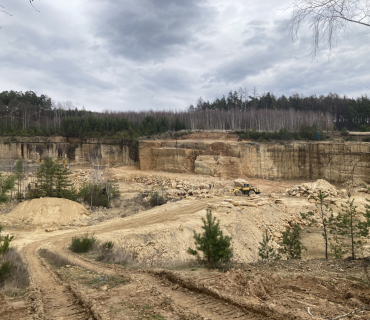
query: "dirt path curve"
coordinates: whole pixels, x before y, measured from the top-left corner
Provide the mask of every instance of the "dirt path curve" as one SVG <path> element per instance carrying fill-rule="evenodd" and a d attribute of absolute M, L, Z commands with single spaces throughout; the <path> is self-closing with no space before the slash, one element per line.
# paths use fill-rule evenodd
<path fill-rule="evenodd" d="M 58 234 L 42 235 L 43 240 L 38 239 L 34 236 L 30 236 L 30 238 L 23 242 L 22 254 L 29 268 L 31 282 L 35 292 L 39 292 L 40 297 L 32 298 L 34 300 L 40 300 L 37 307 L 31 306 L 34 319 L 56 319 L 60 320 L 79 319 L 95 319 L 89 315 L 89 310 L 80 306 L 81 301 L 78 300 L 65 283 L 58 279 L 38 255 L 36 250 L 47 243 L 56 249 L 52 250 L 67 256 L 69 252 L 65 249 L 71 239 L 71 234 L 75 235 L 84 234 L 87 230 L 96 234 L 117 230 L 140 227 L 151 224 L 160 223 L 178 219 L 182 215 L 191 214 L 203 209 L 211 199 L 193 202 L 187 202 L 183 204 L 177 205 L 173 203 L 166 206 L 168 209 L 161 208 L 161 211 L 156 208 L 128 218 L 110 222 L 82 229 L 63 231 Z M 118 273 L 107 267 L 98 267 L 98 264 L 86 263 L 85 267 L 106 273 Z M 83 265 L 82 259 L 79 259 L 79 264 Z"/>
<path fill-rule="evenodd" d="M 67 320 L 89 319 L 93 319 L 88 311 L 80 305 L 80 301 L 76 298 L 68 286 L 58 279 L 38 255 L 36 251 L 41 243 L 39 242 L 34 242 L 28 246 L 22 251 L 26 259 L 31 277 L 31 281 L 34 291 L 39 292 L 39 296 L 31 299 L 33 305 L 30 310 L 34 310 L 33 319 L 44 319 Z"/>
<path fill-rule="evenodd" d="M 31 235 L 24 241 L 23 254 L 29 266 L 32 282 L 41 294 L 41 302 L 38 308 L 33 308 L 33 319 L 57 319 L 61 320 L 74 319 L 103 319 L 110 316 L 100 312 L 96 318 L 93 313 L 95 305 L 81 307 L 81 302 L 71 290 L 68 285 L 54 275 L 38 256 L 37 251 L 40 246 L 45 246 L 62 256 L 66 257 L 72 262 L 89 270 L 109 275 L 118 275 L 127 279 L 133 278 L 136 286 L 142 286 L 143 290 L 154 287 L 165 296 L 171 297 L 173 304 L 185 310 L 204 319 L 220 320 L 229 319 L 250 320 L 267 319 L 264 315 L 259 314 L 241 304 L 228 300 L 195 286 L 190 282 L 180 281 L 169 273 L 134 271 L 115 265 L 106 265 L 71 253 L 67 248 L 72 236 L 84 234 L 88 231 L 97 235 L 120 230 L 138 228 L 159 223 L 165 223 L 178 220 L 183 216 L 193 214 L 207 207 L 207 203 L 219 201 L 221 199 L 207 199 L 196 201 L 185 201 L 181 203 L 173 203 L 152 209 L 126 218 L 114 220 L 94 226 L 72 230 L 62 231 L 52 234 L 42 234 L 43 240 Z M 94 301 L 92 297 L 89 301 Z"/>

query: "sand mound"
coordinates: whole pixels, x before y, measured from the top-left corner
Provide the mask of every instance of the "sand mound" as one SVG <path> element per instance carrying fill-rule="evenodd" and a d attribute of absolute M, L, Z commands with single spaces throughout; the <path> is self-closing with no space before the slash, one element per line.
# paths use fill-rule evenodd
<path fill-rule="evenodd" d="M 312 183 L 311 189 L 318 189 L 316 190 L 322 189 L 320 190 L 330 189 L 334 188 L 335 190 L 335 186 L 334 186 L 327 181 L 322 179 L 319 179 Z"/>
<path fill-rule="evenodd" d="M 57 198 L 43 198 L 39 199 L 34 199 L 30 201 L 26 201 L 21 203 L 17 206 L 8 214 L 1 217 L 8 222 L 18 222 L 27 225 L 40 225 L 45 226 L 62 225 L 66 225 L 73 222 L 76 219 L 82 219 L 87 217 L 89 213 L 81 204 L 69 200 Z"/>

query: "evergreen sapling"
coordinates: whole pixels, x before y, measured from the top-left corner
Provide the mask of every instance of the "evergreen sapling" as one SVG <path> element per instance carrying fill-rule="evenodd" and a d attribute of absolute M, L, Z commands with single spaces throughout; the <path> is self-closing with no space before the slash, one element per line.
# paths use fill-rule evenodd
<path fill-rule="evenodd" d="M 218 220 L 216 223 L 216 218 L 212 216 L 212 211 L 209 209 L 207 209 L 206 219 L 202 218 L 203 224 L 202 228 L 205 232 L 197 234 L 194 230 L 194 237 L 196 246 L 196 250 L 189 247 L 188 252 L 193 255 L 199 256 L 198 250 L 202 252 L 208 266 L 214 266 L 221 262 L 228 262 L 232 258 L 231 237 L 227 236 L 223 236 L 222 230 L 221 232 Z"/>

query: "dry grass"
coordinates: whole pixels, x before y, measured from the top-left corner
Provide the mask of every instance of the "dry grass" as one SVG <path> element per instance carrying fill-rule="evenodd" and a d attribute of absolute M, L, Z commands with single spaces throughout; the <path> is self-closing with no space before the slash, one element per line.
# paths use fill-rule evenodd
<path fill-rule="evenodd" d="M 94 250 L 93 255 L 100 261 L 107 263 L 119 264 L 125 266 L 136 269 L 139 268 L 155 268 L 178 269 L 182 269 L 198 267 L 202 267 L 202 265 L 198 260 L 192 259 L 187 261 L 177 260 L 173 260 L 165 258 L 163 250 L 153 250 L 152 252 L 138 258 L 138 252 L 121 247 L 114 246 L 113 249 L 109 250 L 105 249 L 103 245 L 98 245 Z"/>
<path fill-rule="evenodd" d="M 58 267 L 63 267 L 67 265 L 74 265 L 70 260 L 46 249 L 40 249 L 39 251 L 39 255 L 43 258 L 47 260 L 47 262 L 51 264 L 55 267 L 60 268 Z"/>
<path fill-rule="evenodd" d="M 133 253 L 121 247 L 113 247 L 113 249 L 109 250 L 108 250 L 101 245 L 98 245 L 95 250 L 97 254 L 97 260 L 107 263 L 119 264 L 122 265 L 126 266 L 131 265 L 129 266 L 136 265 L 138 262 Z"/>
<path fill-rule="evenodd" d="M 29 286 L 29 274 L 26 266 L 17 250 L 11 247 L 0 259 L 0 264 L 8 262 L 12 265 L 11 270 L 9 275 L 5 278 L 4 282 L 0 283 L 0 287 L 6 290 L 15 289 L 19 289 L 23 290 Z"/>

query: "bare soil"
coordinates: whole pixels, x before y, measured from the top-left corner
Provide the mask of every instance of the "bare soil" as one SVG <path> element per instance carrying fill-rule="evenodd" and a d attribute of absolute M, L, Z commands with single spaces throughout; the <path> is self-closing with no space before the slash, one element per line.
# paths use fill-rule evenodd
<path fill-rule="evenodd" d="M 247 319 L 312 319 L 333 318 L 370 304 L 369 282 L 364 271 L 369 264 L 368 260 L 324 260 L 320 227 L 305 227 L 302 239 L 308 250 L 300 261 L 282 261 L 265 264 L 256 262 L 258 258 L 257 250 L 263 232 L 267 227 L 274 235 L 274 241 L 278 241 L 284 228 L 291 223 L 299 220 L 299 213 L 315 209 L 315 204 L 310 203 L 307 198 L 282 197 L 285 189 L 308 181 L 270 181 L 255 179 L 249 181 L 262 190 L 261 197 L 272 198 L 273 194 L 283 200 L 280 204 L 272 202 L 258 207 L 235 208 L 214 210 L 214 215 L 219 219 L 225 234 L 232 236 L 234 252 L 234 268 L 226 272 L 205 269 L 194 261 L 186 249 L 193 244 L 193 230 L 200 231 L 201 221 L 209 204 L 222 201 L 230 195 L 208 199 L 187 199 L 146 210 L 135 200 L 144 185 L 127 183 L 126 178 L 140 175 L 149 176 L 159 175 L 197 182 L 201 180 L 211 183 L 217 179 L 211 177 L 139 171 L 128 168 L 113 168 L 113 172 L 125 201 L 120 202 L 116 208 L 100 211 L 106 219 L 82 226 L 70 226 L 68 230 L 59 229 L 49 232 L 39 228 L 31 231 L 23 228 L 13 229 L 9 232 L 15 235 L 14 242 L 28 266 L 31 277 L 31 286 L 25 299 L 0 295 L 0 319 L 40 319 Z M 161 268 L 134 268 L 101 263 L 88 256 L 72 254 L 67 248 L 73 236 L 87 233 L 94 234 L 103 241 L 109 240 L 136 253 L 141 261 L 153 257 Z M 52 262 L 39 257 L 39 248 L 45 248 L 70 261 L 70 267 L 55 267 Z M 353 315 L 350 319 L 370 319 L 370 311 L 361 311 Z M 362 194 L 356 198 L 362 207 L 366 200 Z M 340 210 L 340 200 L 334 210 Z M 226 187 L 233 182 L 224 180 Z"/>

